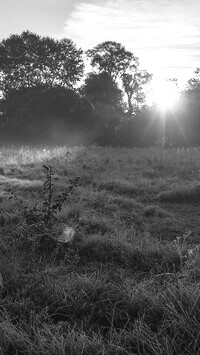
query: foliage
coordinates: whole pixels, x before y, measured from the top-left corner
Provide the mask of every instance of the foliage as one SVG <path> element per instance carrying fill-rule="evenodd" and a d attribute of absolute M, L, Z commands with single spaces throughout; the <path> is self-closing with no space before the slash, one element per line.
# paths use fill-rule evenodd
<path fill-rule="evenodd" d="M 148 84 L 152 77 L 148 72 L 140 70 L 138 59 L 120 43 L 108 40 L 85 52 L 95 71 L 87 74 L 81 88 L 74 90 L 83 75 L 84 67 L 82 52 L 70 39 L 57 40 L 47 37 L 42 37 L 27 30 L 19 35 L 12 35 L 0 42 L 0 137 L 2 142 L 23 143 L 41 142 L 52 143 L 65 143 L 67 139 L 71 143 L 95 143 L 103 145 L 128 146 L 146 146 L 155 145 L 163 133 L 162 113 L 155 107 L 146 107 L 144 87 Z M 172 144 L 178 146 L 200 145 L 200 69 L 197 68 L 192 78 L 188 81 L 187 85 L 175 107 L 165 112 L 165 135 L 168 145 Z"/>
<path fill-rule="evenodd" d="M 195 99 L 198 100 L 200 99 L 200 68 L 197 68 L 194 73 L 195 75 L 190 79 L 189 80 L 187 84 L 186 89 L 185 91 L 186 95 L 190 96 L 190 97 Z"/>
<path fill-rule="evenodd" d="M 169 112 L 166 120 L 169 128 L 168 135 L 171 141 L 176 145 L 194 146 L 200 144 L 200 139 L 199 141 L 200 133 L 200 72 L 198 67 L 195 72 L 193 77 L 187 82 L 186 86 L 182 92 L 176 106 L 173 111 L 175 111 L 169 116 Z"/>
<path fill-rule="evenodd" d="M 138 64 L 138 59 L 131 52 L 126 50 L 122 44 L 112 41 L 108 41 L 102 43 L 98 45 L 92 49 L 86 52 L 87 56 L 91 59 L 91 65 L 97 68 L 100 73 L 105 72 L 114 80 L 121 76 L 127 69 L 131 69 L 135 68 Z"/>
<path fill-rule="evenodd" d="M 151 80 L 151 75 L 145 71 L 140 71 L 138 58 L 136 58 L 132 52 L 126 50 L 122 44 L 116 42 L 109 41 L 101 43 L 92 49 L 87 51 L 87 55 L 91 60 L 91 65 L 95 68 L 97 68 L 98 73 L 106 73 L 110 78 L 116 82 L 121 82 L 124 92 L 127 96 L 128 104 L 128 117 L 131 117 L 134 112 L 134 106 L 138 107 L 140 103 L 144 102 L 145 95 L 142 91 L 143 85 L 147 83 Z"/>
<path fill-rule="evenodd" d="M 145 100 L 145 95 L 143 91 L 143 87 L 144 85 L 149 83 L 152 78 L 152 75 L 145 71 L 141 71 L 135 70 L 135 72 L 127 73 L 122 74 L 122 84 L 125 92 L 127 96 L 128 104 L 128 109 L 127 116 L 130 117 L 137 111 L 140 105 L 140 104 L 144 104 Z"/>
<path fill-rule="evenodd" d="M 84 94 L 94 106 L 98 103 L 102 103 L 103 104 L 107 107 L 112 109 L 113 108 L 120 107 L 120 105 L 122 101 L 122 93 L 115 81 L 106 73 L 108 72 L 103 72 L 99 74 L 91 73 L 89 73 L 82 88 L 82 91 Z"/>
<path fill-rule="evenodd" d="M 56 213 L 61 211 L 63 205 L 67 200 L 73 191 L 74 187 L 77 187 L 77 185 L 79 178 L 77 178 L 68 186 L 66 191 L 61 193 L 54 197 L 54 182 L 53 184 L 54 172 L 52 166 L 42 165 L 45 170 L 46 176 L 43 186 L 43 199 L 42 206 L 36 206 L 32 209 L 26 208 L 25 212 L 26 220 L 29 224 L 33 218 L 33 221 L 44 222 L 47 226 L 53 223 L 53 217 L 55 217 Z"/>
<path fill-rule="evenodd" d="M 88 130 L 92 131 L 94 123 L 92 115 L 92 108 L 88 101 L 80 96 L 76 91 L 66 88 L 60 87 L 46 88 L 40 85 L 39 87 L 25 88 L 10 91 L 3 103 L 3 108 L 4 114 L 2 117 L 2 123 L 5 122 L 4 126 L 1 131 L 2 140 L 5 136 L 9 140 L 17 142 L 18 141 L 31 142 L 38 141 L 55 142 L 64 141 L 68 135 L 68 132 L 81 131 L 83 132 Z"/>
<path fill-rule="evenodd" d="M 57 85 L 72 88 L 82 76 L 84 67 L 81 49 L 77 49 L 72 41 L 68 39 L 57 40 L 47 37 L 42 37 L 36 34 L 26 31 L 19 35 L 12 35 L 8 38 L 1 41 L 0 46 L 0 87 L 5 96 L 12 89 L 17 89 L 42 85 L 49 87 Z"/>
<path fill-rule="evenodd" d="M 126 119 L 121 120 L 118 125 L 116 129 L 116 144 L 120 146 L 126 146 L 131 147 L 136 146 L 138 147 L 155 145 L 157 140 L 161 135 L 161 121 L 158 113 L 152 109 L 144 106 L 134 112 L 134 116 L 130 117 L 127 112 Z"/>
<path fill-rule="evenodd" d="M 38 86 L 36 87 L 22 88 L 18 90 L 10 90 L 6 98 L 4 112 L 7 118 L 13 118 L 18 120 L 21 118 L 36 114 L 40 116 L 53 116 L 62 117 L 70 114 L 70 113 L 78 104 L 79 97 L 75 91 L 61 87 L 47 88 L 43 86 Z"/>
<path fill-rule="evenodd" d="M 93 118 L 95 135 L 94 138 L 96 143 L 103 145 L 111 144 L 115 144 L 115 130 L 119 123 L 124 113 L 123 110 L 123 103 L 122 92 L 119 88 L 117 84 L 106 72 L 103 72 L 99 74 L 89 73 L 81 90 L 82 95 L 90 102 L 93 109 L 92 114 Z"/>

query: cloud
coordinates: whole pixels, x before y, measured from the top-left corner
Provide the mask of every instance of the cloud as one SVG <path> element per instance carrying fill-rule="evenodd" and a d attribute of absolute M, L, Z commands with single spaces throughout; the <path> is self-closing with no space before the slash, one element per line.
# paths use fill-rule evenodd
<path fill-rule="evenodd" d="M 186 0 L 131 0 L 95 1 L 91 2 L 86 0 L 83 2 L 79 1 L 75 3 L 74 9 L 69 17 L 66 21 L 63 30 L 62 35 L 73 39 L 80 46 L 84 49 L 91 48 L 99 43 L 108 40 L 114 40 L 123 44 L 137 56 L 139 57 L 141 65 L 151 72 L 165 72 L 176 71 L 178 66 L 182 69 L 182 76 L 185 67 L 185 73 L 190 69 L 198 66 L 200 62 L 200 55 L 199 51 L 200 43 L 200 25 L 199 21 L 200 11 L 200 3 L 193 0 L 190 1 Z"/>

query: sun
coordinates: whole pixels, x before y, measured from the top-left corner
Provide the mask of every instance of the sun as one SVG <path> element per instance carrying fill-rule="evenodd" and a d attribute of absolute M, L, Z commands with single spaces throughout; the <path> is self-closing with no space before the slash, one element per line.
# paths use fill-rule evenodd
<path fill-rule="evenodd" d="M 179 95 L 179 89 L 177 86 L 176 82 L 168 80 L 161 80 L 157 79 L 152 81 L 151 85 L 147 94 L 147 104 L 151 106 L 154 105 L 161 111 L 163 111 L 172 110 L 175 105 L 176 105 Z"/>

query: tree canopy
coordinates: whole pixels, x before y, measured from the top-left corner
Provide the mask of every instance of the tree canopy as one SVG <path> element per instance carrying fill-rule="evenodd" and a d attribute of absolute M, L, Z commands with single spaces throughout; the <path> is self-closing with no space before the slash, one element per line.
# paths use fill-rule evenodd
<path fill-rule="evenodd" d="M 48 87 L 52 87 L 57 85 L 70 88 L 74 86 L 79 79 L 83 76 L 84 66 L 81 49 L 77 49 L 73 42 L 69 39 L 56 40 L 48 37 L 42 37 L 36 34 L 27 31 L 19 35 L 12 35 L 8 38 L 1 41 L 0 44 L 0 88 L 4 95 L 11 89 L 17 89 L 25 87 L 30 87 L 42 85 Z"/>
<path fill-rule="evenodd" d="M 11 134 L 12 139 L 16 136 L 27 139 L 48 136 L 64 137 L 72 131 L 87 132 L 91 139 L 100 144 L 142 145 L 147 144 L 154 144 L 160 135 L 160 112 L 157 106 L 149 107 L 145 105 L 145 86 L 153 76 L 146 71 L 140 69 L 138 58 L 121 44 L 113 41 L 104 42 L 85 52 L 93 68 L 93 72 L 85 73 L 84 68 L 83 52 L 69 39 L 56 40 L 49 37 L 42 37 L 27 30 L 20 35 L 14 34 L 0 42 L 0 111 L 1 137 Z M 165 113 L 166 121 L 166 135 L 174 144 L 199 144 L 200 120 L 200 68 L 197 68 L 194 76 L 188 81 L 187 86 L 179 99 L 179 103 L 172 110 Z"/>
<path fill-rule="evenodd" d="M 134 56 L 132 52 L 126 50 L 126 48 L 120 43 L 112 41 L 108 41 L 102 43 L 98 45 L 92 49 L 87 51 L 86 53 L 91 62 L 92 67 L 96 69 L 98 74 L 106 73 L 114 82 L 119 83 L 123 89 L 124 93 L 127 97 L 127 112 L 129 116 L 133 115 L 135 106 L 138 106 L 138 103 L 144 101 L 144 94 L 142 90 L 143 85 L 149 82 L 152 76 L 148 72 L 139 70 L 139 62 L 138 58 Z"/>
<path fill-rule="evenodd" d="M 143 90 L 143 86 L 148 83 L 152 79 L 152 75 L 150 74 L 146 71 L 140 71 L 136 70 L 131 73 L 124 73 L 122 76 L 122 83 L 124 91 L 127 96 L 128 111 L 127 113 L 130 118 L 134 112 L 135 108 L 136 110 L 140 104 L 140 103 L 144 103 L 145 99 L 145 95 Z"/>
<path fill-rule="evenodd" d="M 114 81 L 106 72 L 103 72 L 99 74 L 91 73 L 89 73 L 85 81 L 85 83 L 82 90 L 84 94 L 94 105 L 99 102 L 110 108 L 113 108 L 119 106 L 122 102 L 122 92 Z"/>
<path fill-rule="evenodd" d="M 91 59 L 91 65 L 98 70 L 99 73 L 106 72 L 111 78 L 115 80 L 128 70 L 135 69 L 138 65 L 138 58 L 134 56 L 132 52 L 126 50 L 124 46 L 120 43 L 112 41 L 106 41 L 89 50 L 86 52 L 87 56 Z"/>

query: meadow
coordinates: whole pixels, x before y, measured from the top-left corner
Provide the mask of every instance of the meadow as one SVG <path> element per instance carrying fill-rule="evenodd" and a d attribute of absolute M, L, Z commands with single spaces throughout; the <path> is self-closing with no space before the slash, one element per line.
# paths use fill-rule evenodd
<path fill-rule="evenodd" d="M 0 152 L 0 347 L 0 354 L 104 355 L 189 355 L 200 354 L 200 251 L 199 246 L 200 224 L 200 148 L 173 148 L 162 151 L 159 147 L 145 148 L 102 148 L 97 146 L 57 147 L 43 147 L 33 148 L 25 147 L 1 147 Z M 70 227 L 74 232 L 73 237 L 64 243 L 65 227 Z"/>

